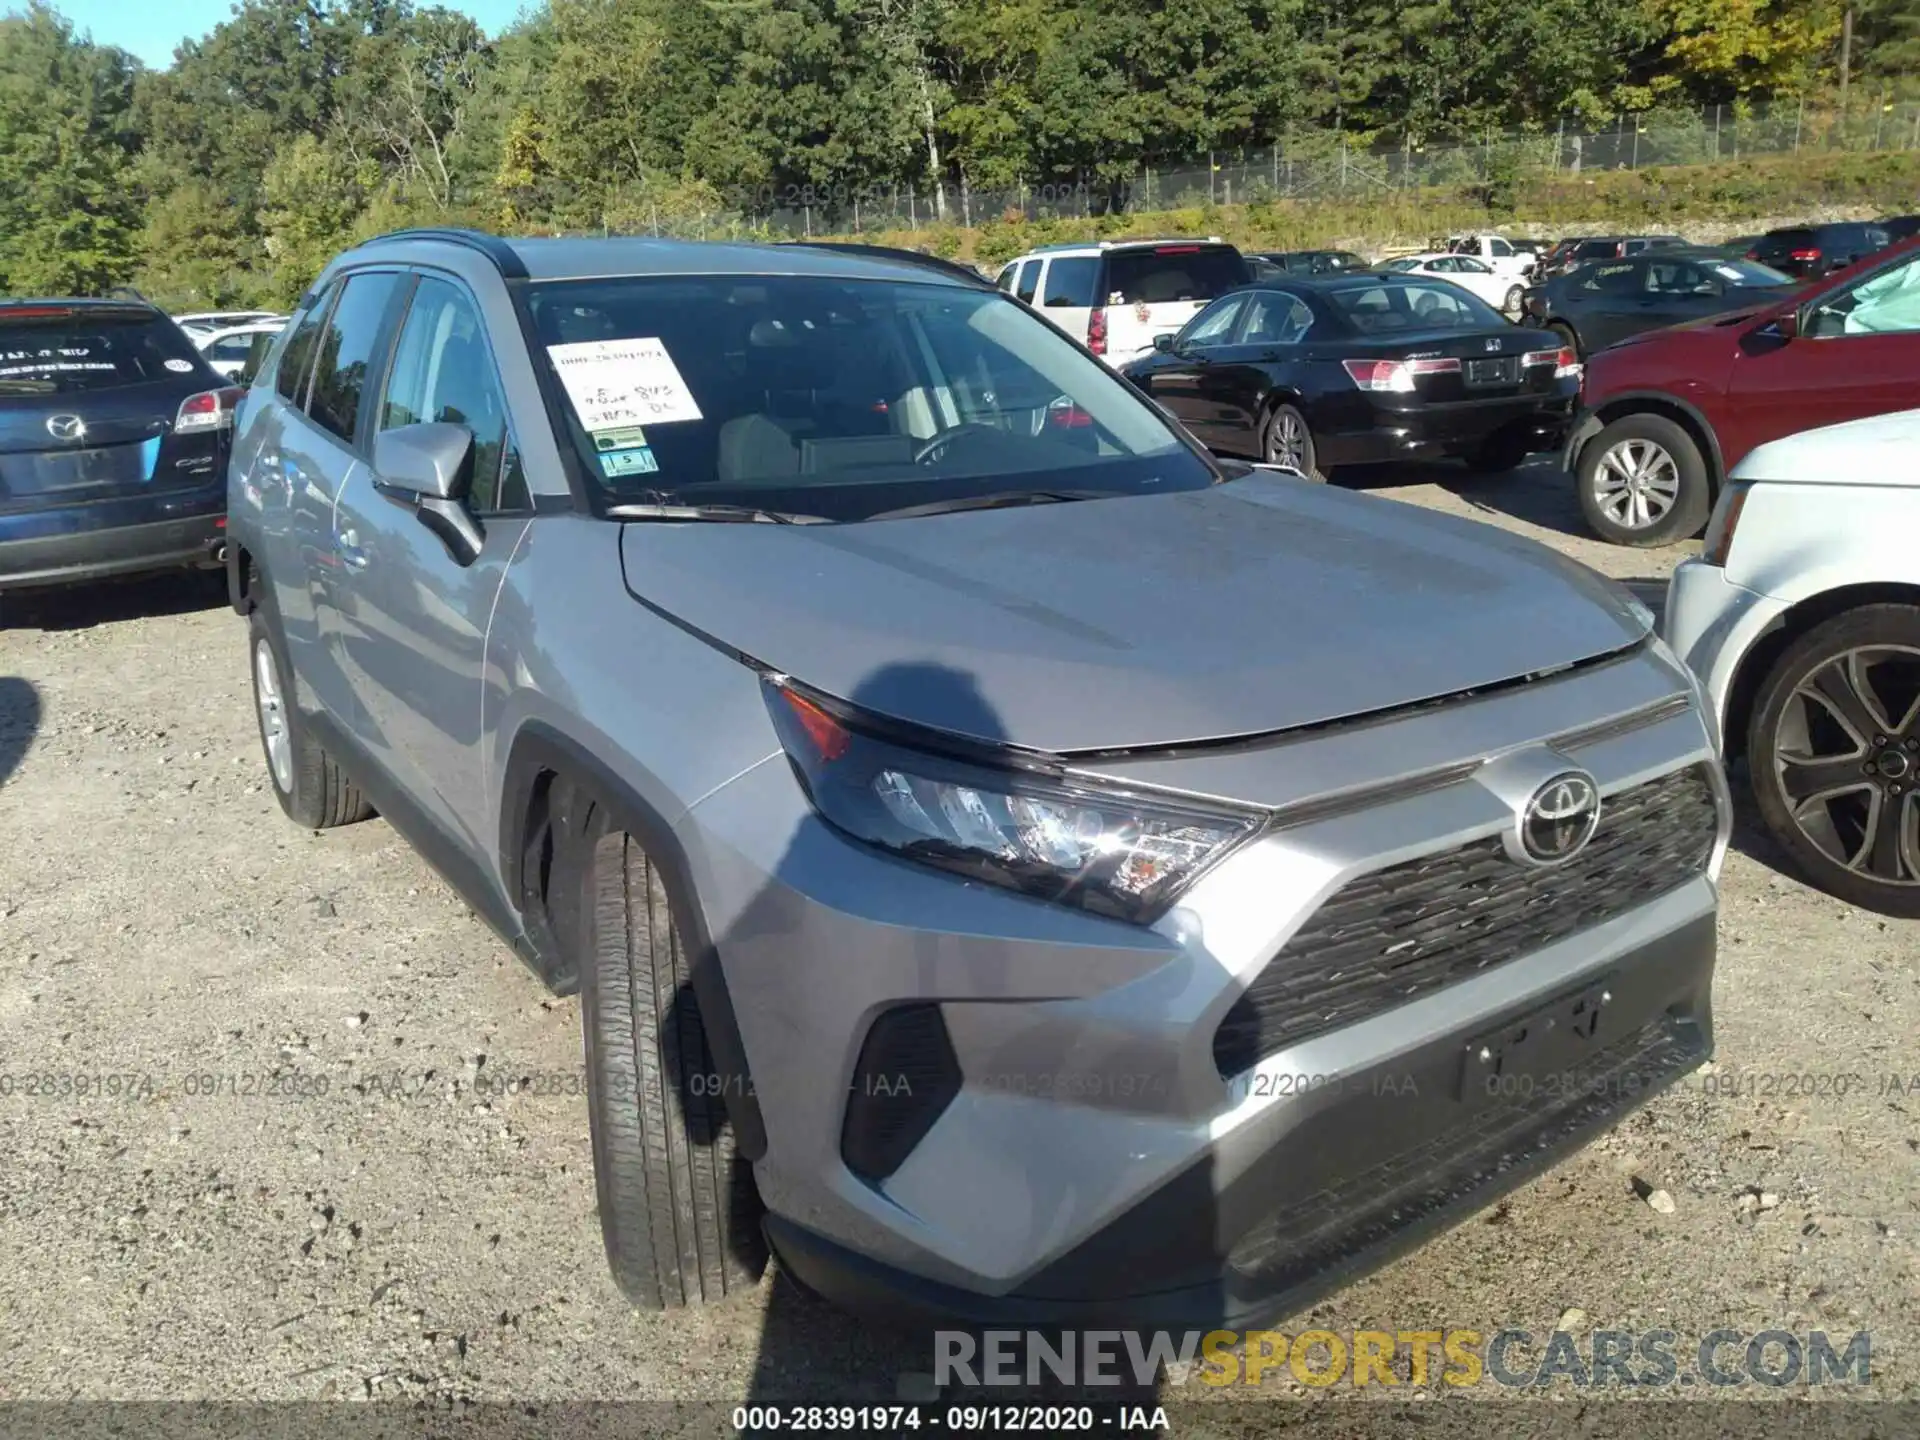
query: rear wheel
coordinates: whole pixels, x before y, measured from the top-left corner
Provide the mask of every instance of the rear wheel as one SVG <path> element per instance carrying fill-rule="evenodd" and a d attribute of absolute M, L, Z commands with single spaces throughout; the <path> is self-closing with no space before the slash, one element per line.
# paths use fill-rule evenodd
<path fill-rule="evenodd" d="M 274 794 L 285 814 L 302 827 L 318 830 L 353 823 L 369 818 L 375 812 L 351 780 L 307 728 L 294 697 L 291 672 L 277 638 L 260 608 L 249 615 L 249 643 L 258 728 Z"/>
<path fill-rule="evenodd" d="M 1577 357 L 1583 356 L 1583 350 L 1577 333 L 1571 325 L 1563 321 L 1553 321 L 1546 327 L 1558 340 L 1563 347 L 1571 349 Z"/>
<path fill-rule="evenodd" d="M 562 924 L 581 947 L 582 1011 L 598 1206 L 606 1252 L 615 1281 L 634 1305 L 661 1310 L 708 1303 L 756 1285 L 767 1262 L 751 1165 L 739 1156 L 725 1106 L 725 1083 L 716 1070 L 691 986 L 689 956 L 659 873 L 632 837 L 614 830 L 601 836 L 587 854 L 588 875 L 562 878 L 559 903 L 584 906 L 586 925 Z"/>
<path fill-rule="evenodd" d="M 1530 437 L 1523 435 L 1495 435 L 1482 444 L 1467 460 L 1470 469 L 1485 473 L 1503 473 L 1519 467 L 1533 451 Z"/>
<path fill-rule="evenodd" d="M 1325 482 L 1329 475 L 1318 466 L 1316 446 L 1306 418 L 1298 408 L 1285 403 L 1274 406 L 1262 427 L 1262 453 L 1265 463 L 1291 469 L 1311 480 Z"/>
<path fill-rule="evenodd" d="M 1818 625 L 1787 648 L 1761 686 L 1748 735 L 1749 767 L 1758 807 L 1771 833 L 1813 883 L 1851 903 L 1885 914 L 1920 919 L 1920 684 L 1920 607 L 1886 604 L 1859 607 Z"/>
<path fill-rule="evenodd" d="M 1710 511 L 1710 490 L 1705 460 L 1697 443 L 1681 425 L 1663 415 L 1641 412 L 1621 417 L 1605 427 L 1581 452 L 1577 484 L 1579 502 L 1587 522 L 1600 537 L 1616 544 L 1649 547 L 1671 544 L 1699 533 Z"/>
<path fill-rule="evenodd" d="M 1514 285 L 1507 292 L 1503 306 L 1504 313 L 1511 317 L 1517 318 L 1522 314 L 1524 306 L 1524 287 L 1520 285 Z"/>

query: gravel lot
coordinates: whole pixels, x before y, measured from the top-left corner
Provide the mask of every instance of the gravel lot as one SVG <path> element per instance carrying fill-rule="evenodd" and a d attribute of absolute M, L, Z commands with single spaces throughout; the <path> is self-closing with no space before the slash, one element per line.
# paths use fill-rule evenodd
<path fill-rule="evenodd" d="M 893 1399 L 899 1374 L 929 1367 L 928 1350 L 838 1317 L 779 1282 L 711 1312 L 663 1316 L 629 1311 L 606 1276 L 595 1217 L 586 1109 L 578 1097 L 478 1094 L 475 1079 L 579 1070 L 577 1002 L 553 1000 L 382 822 L 315 836 L 285 823 L 269 791 L 252 720 L 241 626 L 204 586 L 169 582 L 9 606 L 0 617 L 0 1074 L 15 1077 L 0 1101 L 0 1314 L 33 1319 L 0 1332 L 0 1398 L 229 1399 Z M 1748 815 L 1726 868 L 1717 1005 L 1719 1065 L 1510 1200 L 1315 1310 L 1325 1329 L 1523 1326 L 1638 1329 L 1666 1325 L 1688 1340 L 1714 1328 L 1873 1331 L 1872 1395 L 1920 1399 L 1920 1094 L 1895 1094 L 1882 1077 L 1920 1073 L 1920 951 L 1914 928 L 1851 909 L 1786 877 Z M 1506 478 L 1437 469 L 1360 483 L 1393 499 L 1471 515 L 1542 538 L 1654 595 L 1681 552 L 1622 552 L 1579 537 L 1566 479 L 1540 465 Z M 142 1094 L 24 1094 L 35 1074 L 138 1078 Z M 1847 1096 L 1756 1094 L 1769 1075 L 1861 1076 Z M 1641 1198 L 1650 1187 L 1672 1196 L 1671 1214 Z"/>

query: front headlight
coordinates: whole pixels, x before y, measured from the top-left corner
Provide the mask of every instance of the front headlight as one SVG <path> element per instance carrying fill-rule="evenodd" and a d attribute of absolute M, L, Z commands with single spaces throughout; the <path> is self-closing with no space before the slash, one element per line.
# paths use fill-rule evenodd
<path fill-rule="evenodd" d="M 769 680 L 766 697 L 776 732 L 815 808 L 826 821 L 855 839 L 935 867 L 1141 925 L 1157 919 L 1197 878 L 1261 828 L 1265 812 L 1117 788 L 1047 770 L 1003 765 L 959 738 L 948 753 L 888 737 L 886 724 L 857 716 L 841 703 L 804 693 L 785 680 Z"/>

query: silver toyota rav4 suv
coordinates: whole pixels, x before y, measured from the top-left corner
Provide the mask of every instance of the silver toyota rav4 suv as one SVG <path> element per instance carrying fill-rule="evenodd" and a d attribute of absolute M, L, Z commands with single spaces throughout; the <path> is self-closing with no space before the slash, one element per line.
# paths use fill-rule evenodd
<path fill-rule="evenodd" d="M 984 1324 L 1248 1324 L 1291 1309 L 1492 1201 L 1709 1056 L 1717 883 L 1730 812 L 1696 687 L 1627 592 L 1537 545 L 1478 524 L 1213 459 L 1099 360 L 1009 297 L 938 262 L 873 249 L 494 237 L 415 230 L 362 244 L 323 272 L 239 408 L 231 473 L 229 584 L 247 625 L 264 756 L 286 814 L 310 828 L 384 815 L 556 992 L 580 990 L 600 1217 L 614 1277 L 636 1304 L 680 1306 L 753 1283 L 771 1250 L 803 1285 L 863 1312 Z"/>

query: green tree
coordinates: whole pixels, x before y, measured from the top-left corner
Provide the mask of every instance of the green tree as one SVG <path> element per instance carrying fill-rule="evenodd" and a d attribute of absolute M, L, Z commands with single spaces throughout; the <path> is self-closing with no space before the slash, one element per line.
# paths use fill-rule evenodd
<path fill-rule="evenodd" d="M 131 114 L 135 62 L 123 52 L 76 37 L 71 24 L 37 0 L 21 14 L 0 17 L 0 292 L 91 293 L 126 279 L 132 271 L 138 211 L 128 180 L 136 140 Z"/>
<path fill-rule="evenodd" d="M 261 215 L 272 297 L 285 306 L 294 303 L 332 256 L 352 241 L 356 223 L 378 182 L 378 168 L 354 160 L 338 146 L 303 133 L 276 151 L 263 176 L 264 209 Z"/>

